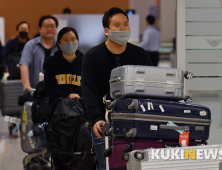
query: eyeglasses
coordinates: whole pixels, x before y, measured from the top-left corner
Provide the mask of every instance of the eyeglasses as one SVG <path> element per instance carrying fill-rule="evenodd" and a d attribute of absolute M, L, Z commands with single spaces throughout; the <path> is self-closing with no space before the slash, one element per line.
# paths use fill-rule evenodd
<path fill-rule="evenodd" d="M 47 29 L 52 28 L 50 29 L 55 29 L 57 27 L 54 25 L 50 25 L 52 26 L 46 25 L 42 26 Z"/>

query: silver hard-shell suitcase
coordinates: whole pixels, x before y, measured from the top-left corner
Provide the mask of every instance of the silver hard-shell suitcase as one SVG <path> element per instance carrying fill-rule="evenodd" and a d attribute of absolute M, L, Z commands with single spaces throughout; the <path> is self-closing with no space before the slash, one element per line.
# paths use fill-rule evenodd
<path fill-rule="evenodd" d="M 189 170 L 193 169 L 198 170 L 222 170 L 222 145 L 201 145 L 201 146 L 179 147 L 170 148 L 154 149 L 154 148 L 142 150 L 135 150 L 129 153 L 128 154 L 127 170 L 157 170 L 161 169 L 166 170 Z M 203 152 L 200 152 L 204 154 L 200 157 L 204 159 L 198 159 L 197 155 L 199 155 L 198 150 Z M 188 156 L 187 152 L 191 152 L 191 156 Z M 214 155 L 210 156 L 209 156 L 210 151 Z M 207 153 L 210 159 L 207 158 Z M 175 155 L 176 151 L 177 153 L 175 157 Z"/>
<path fill-rule="evenodd" d="M 26 101 L 23 107 L 24 108 L 21 115 L 21 147 L 24 152 L 28 153 L 32 153 L 41 151 L 46 149 L 46 138 L 44 130 L 44 126 L 45 124 L 44 122 L 40 123 L 34 124 L 32 120 L 32 106 L 33 102 L 28 101 L 27 103 Z M 37 133 L 39 134 L 36 134 Z"/>
<path fill-rule="evenodd" d="M 2 115 L 5 116 L 5 115 L 10 116 L 16 116 L 20 115 L 21 112 L 23 108 L 22 107 L 18 105 L 18 97 L 22 95 L 23 95 L 23 85 L 21 80 L 10 80 L 6 81 L 2 81 L 0 86 L 1 96 L 1 105 Z"/>
<path fill-rule="evenodd" d="M 176 100 L 176 101 L 184 99 L 184 77 L 188 79 L 192 79 L 192 73 L 185 72 L 181 69 L 173 68 L 165 68 L 149 66 L 131 65 L 127 65 L 112 69 L 109 83 L 110 81 L 110 96 L 114 99 L 121 97 L 137 97 L 152 98 L 165 99 Z"/>
<path fill-rule="evenodd" d="M 28 153 L 28 155 L 24 157 L 23 162 L 24 169 L 30 169 L 30 165 L 31 161 L 33 158 L 37 158 L 42 160 L 47 163 L 51 163 L 47 160 L 49 160 L 50 154 L 51 153 L 47 152 L 46 138 L 44 133 L 40 135 L 36 136 L 30 135 L 30 133 L 32 133 L 34 129 L 38 128 L 42 129 L 44 124 L 42 123 L 34 124 L 32 120 L 32 106 L 33 102 L 27 101 L 23 106 L 23 110 L 21 114 L 21 147 L 24 152 Z"/>

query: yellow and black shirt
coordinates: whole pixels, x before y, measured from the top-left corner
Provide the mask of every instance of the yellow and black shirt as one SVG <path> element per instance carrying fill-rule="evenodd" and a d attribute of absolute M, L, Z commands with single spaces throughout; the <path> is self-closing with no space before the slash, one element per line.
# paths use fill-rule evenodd
<path fill-rule="evenodd" d="M 70 93 L 75 93 L 81 96 L 82 96 L 81 91 L 81 67 L 82 63 L 83 55 L 80 51 L 76 50 L 76 59 L 71 62 L 67 61 L 62 55 L 62 51 L 60 50 L 56 52 L 55 52 L 54 56 L 49 57 L 45 63 L 44 66 L 45 71 L 44 74 L 45 87 L 50 99 L 50 103 L 56 99 L 60 97 L 68 97 Z"/>

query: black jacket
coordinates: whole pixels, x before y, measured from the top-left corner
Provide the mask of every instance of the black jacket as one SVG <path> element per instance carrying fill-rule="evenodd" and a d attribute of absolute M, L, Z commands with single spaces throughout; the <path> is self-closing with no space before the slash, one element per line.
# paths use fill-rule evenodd
<path fill-rule="evenodd" d="M 111 70 L 117 67 L 118 63 L 115 58 L 119 57 L 119 62 L 120 66 L 125 65 L 152 65 L 150 58 L 145 50 L 139 47 L 129 43 L 127 43 L 127 47 L 125 51 L 121 54 L 117 55 L 110 52 L 106 46 L 105 42 L 88 51 L 84 56 L 82 68 L 82 91 L 84 104 L 91 121 L 91 126 L 93 126 L 97 121 L 105 119 L 105 106 L 103 103 L 103 98 L 109 91 L 109 82 Z"/>
<path fill-rule="evenodd" d="M 20 42 L 18 37 L 11 39 L 6 43 L 3 53 L 3 55 L 2 62 L 4 67 L 8 66 L 7 65 L 7 56 L 11 54 L 17 53 L 18 52 L 22 52 L 23 49 L 25 45 L 30 39 L 28 37 L 26 43 L 24 43 L 24 44 Z"/>
<path fill-rule="evenodd" d="M 76 50 L 76 56 L 75 60 L 71 63 L 66 60 L 62 55 L 62 51 L 60 50 L 56 52 L 55 52 L 54 56 L 49 57 L 45 63 L 44 66 L 45 71 L 44 74 L 45 89 L 50 99 L 50 104 L 56 99 L 62 97 L 68 97 L 70 93 L 75 93 L 81 96 L 82 96 L 81 91 L 81 70 L 83 55 L 80 51 Z"/>

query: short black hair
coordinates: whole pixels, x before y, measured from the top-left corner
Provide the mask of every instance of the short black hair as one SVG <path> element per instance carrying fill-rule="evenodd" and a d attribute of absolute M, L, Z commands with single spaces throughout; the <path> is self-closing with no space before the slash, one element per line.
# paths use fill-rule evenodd
<path fill-rule="evenodd" d="M 156 18 L 152 15 L 148 15 L 146 18 L 146 21 L 151 25 L 153 25 L 155 22 Z"/>
<path fill-rule="evenodd" d="M 25 21 L 21 21 L 21 22 L 17 24 L 16 29 L 18 31 L 20 25 L 25 24 L 27 24 L 29 29 L 30 29 L 30 25 Z"/>
<path fill-rule="evenodd" d="M 63 14 L 71 14 L 71 12 L 70 8 L 66 8 L 63 10 Z"/>
<path fill-rule="evenodd" d="M 38 26 L 40 27 L 38 28 L 41 28 L 44 20 L 49 19 L 53 19 L 55 21 L 56 25 L 57 28 L 58 26 L 58 22 L 57 18 L 51 15 L 44 15 L 40 18 Z"/>
<path fill-rule="evenodd" d="M 105 28 L 105 27 L 109 28 L 109 18 L 111 18 L 116 14 L 122 13 L 123 14 L 126 16 L 128 21 L 129 21 L 128 15 L 121 9 L 116 7 L 114 7 L 105 12 L 102 20 L 103 27 Z"/>
<path fill-rule="evenodd" d="M 57 38 L 57 42 L 60 43 L 60 41 L 63 35 L 68 32 L 72 31 L 75 35 L 78 41 L 79 41 L 79 38 L 77 32 L 74 28 L 70 27 L 65 27 L 61 29 L 58 33 Z M 58 44 L 57 45 L 58 47 Z"/>

